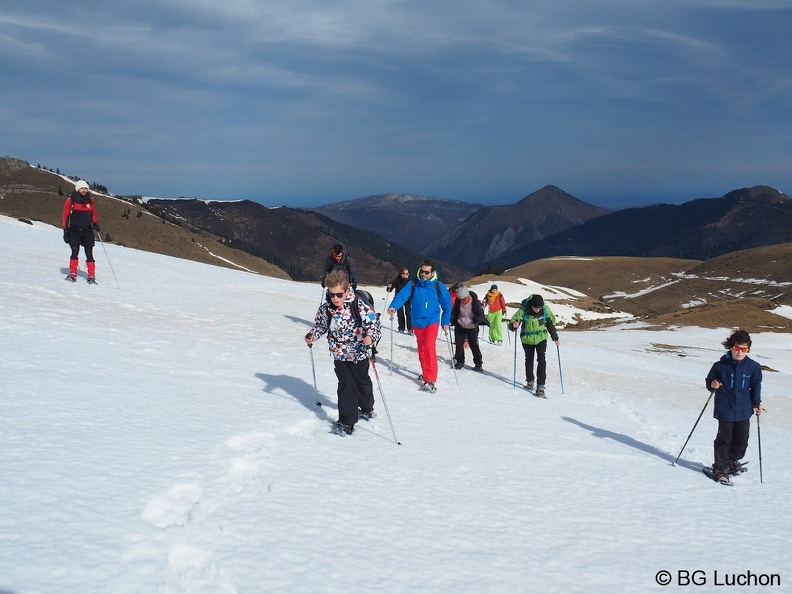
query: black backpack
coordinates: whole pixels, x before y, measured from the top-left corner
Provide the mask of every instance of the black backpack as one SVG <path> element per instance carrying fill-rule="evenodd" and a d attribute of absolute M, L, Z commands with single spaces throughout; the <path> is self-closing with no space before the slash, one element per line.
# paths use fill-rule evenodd
<path fill-rule="evenodd" d="M 435 286 L 439 303 L 443 302 L 442 301 L 442 295 L 440 287 L 438 281 L 435 281 Z M 416 281 L 414 277 L 411 282 L 411 287 L 410 302 L 412 302 L 416 286 Z"/>
<path fill-rule="evenodd" d="M 360 289 L 354 289 L 356 297 L 354 305 L 351 309 L 353 317 L 355 321 L 356 327 L 362 327 L 362 318 L 360 312 L 359 302 L 363 302 L 374 311 L 374 299 L 370 292 Z M 327 321 L 329 326 L 331 320 L 332 314 L 329 308 L 327 310 Z M 380 314 L 375 311 L 378 324 L 380 319 Z M 329 297 L 326 297 L 326 302 L 330 302 Z"/>

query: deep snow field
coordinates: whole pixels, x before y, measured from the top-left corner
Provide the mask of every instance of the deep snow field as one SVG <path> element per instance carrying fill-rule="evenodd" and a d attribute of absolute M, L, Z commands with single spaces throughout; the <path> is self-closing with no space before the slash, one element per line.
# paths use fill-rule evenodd
<path fill-rule="evenodd" d="M 710 463 L 716 426 L 709 404 L 676 467 L 672 465 L 707 400 L 704 378 L 736 320 L 724 320 L 724 330 L 685 328 L 657 332 L 629 322 L 601 331 L 560 331 L 561 347 L 548 349 L 548 399 L 537 399 L 525 391 L 522 352 L 517 352 L 517 389 L 513 387 L 515 352 L 512 345 L 482 344 L 485 373 L 453 372 L 445 339 L 438 341 L 441 371 L 436 395 L 419 392 L 417 354 L 412 337 L 392 333 L 386 316 L 377 369 L 389 416 L 375 382 L 378 417 L 344 438 L 329 433 L 336 414 L 336 380 L 324 339 L 313 348 L 319 401 L 317 407 L 310 353 L 303 341 L 322 295 L 318 284 L 290 282 L 109 245 L 96 247 L 98 287 L 86 285 L 83 267 L 78 284 L 64 283 L 69 251 L 57 228 L 0 217 L 0 510 L 0 594 L 338 592 L 434 593 L 743 591 L 792 592 L 791 530 L 792 344 L 789 334 L 755 333 L 751 356 L 765 366 L 761 425 L 762 479 L 755 420 L 747 456 L 750 470 L 727 488 L 706 479 L 699 467 Z M 540 289 L 552 308 L 553 289 L 532 278 L 523 285 L 497 283 L 509 302 Z M 742 580 L 775 583 L 769 587 L 723 585 Z M 371 286 L 379 310 L 385 305 L 385 289 Z M 575 312 L 555 311 L 567 321 Z M 473 287 L 482 296 L 489 284 Z"/>

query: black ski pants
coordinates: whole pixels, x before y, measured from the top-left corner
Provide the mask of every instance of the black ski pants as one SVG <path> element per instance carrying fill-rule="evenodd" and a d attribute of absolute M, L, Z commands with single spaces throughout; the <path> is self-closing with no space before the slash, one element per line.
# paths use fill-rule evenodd
<path fill-rule="evenodd" d="M 407 301 L 402 307 L 397 310 L 398 326 L 398 330 L 401 332 L 408 331 L 412 330 L 411 317 L 411 304 Z"/>
<path fill-rule="evenodd" d="M 95 243 L 95 239 L 93 230 L 81 231 L 69 229 L 69 243 L 71 250 L 70 260 L 74 260 L 78 259 L 80 247 L 83 246 L 87 262 L 94 262 L 93 251 Z"/>
<path fill-rule="evenodd" d="M 358 420 L 358 409 L 372 409 L 374 405 L 373 385 L 369 373 L 369 360 L 355 362 L 334 360 L 335 372 L 339 382 L 337 391 L 338 401 L 339 421 L 347 425 L 354 425 Z"/>
<path fill-rule="evenodd" d="M 730 463 L 743 459 L 746 452 L 749 438 L 750 428 L 750 419 L 734 422 L 718 420 L 718 431 L 714 443 L 714 466 L 715 470 L 726 471 L 729 467 Z"/>
<path fill-rule="evenodd" d="M 464 364 L 465 359 L 464 344 L 466 339 L 473 357 L 474 365 L 479 366 L 483 365 L 483 360 L 478 339 L 478 328 L 469 329 L 463 328 L 458 325 L 454 327 L 455 351 L 455 359 L 458 364 Z"/>
<path fill-rule="evenodd" d="M 536 379 L 537 385 L 544 386 L 546 381 L 546 360 L 547 340 L 544 340 L 536 345 L 521 343 L 525 354 L 525 363 L 526 381 L 530 383 Z M 533 365 L 534 367 L 534 356 L 537 360 L 536 376 L 534 376 Z"/>

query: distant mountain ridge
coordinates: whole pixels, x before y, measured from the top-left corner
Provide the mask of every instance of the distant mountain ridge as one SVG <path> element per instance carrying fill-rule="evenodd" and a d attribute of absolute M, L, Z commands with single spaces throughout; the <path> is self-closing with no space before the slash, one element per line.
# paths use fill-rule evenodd
<path fill-rule="evenodd" d="M 409 194 L 387 193 L 324 205 L 313 210 L 345 224 L 367 229 L 414 251 L 425 252 L 424 248 L 434 240 L 463 222 L 471 215 L 481 209 L 484 205 L 454 200 L 418 196 Z"/>
<path fill-rule="evenodd" d="M 394 278 L 399 267 L 406 266 L 412 269 L 419 267 L 421 256 L 396 243 L 389 241 L 366 228 L 358 228 L 341 223 L 314 211 L 284 207 L 271 208 L 249 200 L 227 201 L 210 201 L 194 199 L 153 199 L 147 199 L 148 207 L 154 212 L 171 219 L 178 219 L 223 238 L 228 246 L 244 250 L 274 263 L 290 274 L 296 280 L 316 281 L 320 278 L 325 260 L 334 244 L 343 243 L 354 259 L 358 272 L 359 282 L 366 284 L 385 284 Z M 464 278 L 469 271 L 439 262 L 443 280 Z"/>
<path fill-rule="evenodd" d="M 424 253 L 431 253 L 442 259 L 463 267 L 479 270 L 489 262 L 500 262 L 504 256 L 545 237 L 576 226 L 607 214 L 607 210 L 581 201 L 555 186 L 550 185 L 530 194 L 515 204 L 484 207 L 474 213 L 463 222 L 424 248 Z"/>
<path fill-rule="evenodd" d="M 557 255 L 663 257 L 706 260 L 729 252 L 792 241 L 792 198 L 770 186 L 756 186 L 732 191 L 720 198 L 701 198 L 678 205 L 662 204 L 621 210 L 595 218 L 556 234 L 544 237 L 526 245 L 516 246 L 485 263 L 507 267 L 516 266 L 530 261 Z"/>

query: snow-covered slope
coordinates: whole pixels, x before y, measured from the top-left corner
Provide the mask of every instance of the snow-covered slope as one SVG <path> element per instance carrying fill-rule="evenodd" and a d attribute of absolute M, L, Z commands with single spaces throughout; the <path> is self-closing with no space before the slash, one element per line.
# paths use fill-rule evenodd
<path fill-rule="evenodd" d="M 784 334 L 755 334 L 752 356 L 766 366 L 761 434 L 764 484 L 760 484 L 755 421 L 748 454 L 750 471 L 728 488 L 707 480 L 698 468 L 710 461 L 715 425 L 707 409 L 677 466 L 671 466 L 707 399 L 703 379 L 728 331 L 694 329 L 651 333 L 631 324 L 597 332 L 561 332 L 561 348 L 549 350 L 548 400 L 536 399 L 523 390 L 522 353 L 483 343 L 485 375 L 449 368 L 447 342 L 437 343 L 443 358 L 436 396 L 418 392 L 416 349 L 410 337 L 385 331 L 377 370 L 399 446 L 376 388 L 378 417 L 345 439 L 328 433 L 335 416 L 335 378 L 324 342 L 314 349 L 319 408 L 314 387 L 310 354 L 303 341 L 321 296 L 318 285 L 289 282 L 108 245 L 96 250 L 98 286 L 63 282 L 69 252 L 56 229 L 0 217 L 0 423 L 0 591 L 13 593 L 486 592 L 658 592 L 657 572 L 668 571 L 675 585 L 686 570 L 708 580 L 697 592 L 724 592 L 717 583 L 737 574 L 778 574 L 784 591 L 792 577 L 786 541 L 792 525 L 788 455 L 792 441 L 792 348 Z M 382 306 L 385 293 L 376 287 L 371 289 Z"/>

